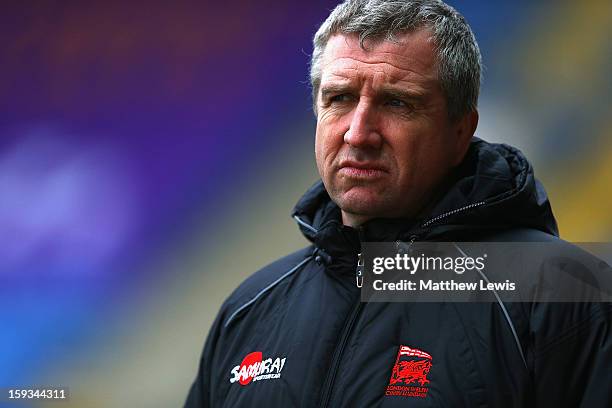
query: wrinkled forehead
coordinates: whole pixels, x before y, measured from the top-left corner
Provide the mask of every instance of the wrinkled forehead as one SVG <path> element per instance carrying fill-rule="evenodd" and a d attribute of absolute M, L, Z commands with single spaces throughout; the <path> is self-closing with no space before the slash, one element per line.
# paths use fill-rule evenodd
<path fill-rule="evenodd" d="M 379 73 L 387 76 L 391 80 L 399 80 L 409 77 L 420 77 L 424 80 L 437 80 L 435 44 L 429 29 L 421 29 L 416 31 L 408 32 L 399 35 L 392 41 L 377 38 L 365 40 L 362 47 L 357 34 L 336 34 L 331 37 L 326 45 L 322 60 L 321 68 L 322 80 L 340 73 L 352 73 L 362 75 L 367 75 L 371 73 Z"/>

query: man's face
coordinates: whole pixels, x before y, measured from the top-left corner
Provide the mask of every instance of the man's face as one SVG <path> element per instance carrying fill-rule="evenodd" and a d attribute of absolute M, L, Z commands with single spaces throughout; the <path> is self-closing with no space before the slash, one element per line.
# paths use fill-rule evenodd
<path fill-rule="evenodd" d="M 446 100 L 438 80 L 433 43 L 429 41 L 429 30 L 420 30 L 398 36 L 399 43 L 384 41 L 366 42 L 366 50 L 360 48 L 357 35 L 333 35 L 328 42 L 321 62 L 322 74 L 317 100 L 317 124 L 315 150 L 318 169 L 328 193 L 342 211 L 344 224 L 355 225 L 373 217 L 407 217 L 415 215 L 428 201 L 450 168 L 462 161 L 470 137 L 464 137 L 461 122 L 453 123 L 448 119 Z"/>

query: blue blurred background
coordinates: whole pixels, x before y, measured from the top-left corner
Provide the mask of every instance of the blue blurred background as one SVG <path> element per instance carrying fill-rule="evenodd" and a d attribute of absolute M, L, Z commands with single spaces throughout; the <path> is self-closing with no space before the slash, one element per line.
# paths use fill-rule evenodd
<path fill-rule="evenodd" d="M 316 177 L 313 148 L 314 127 L 307 71 L 312 36 L 337 1 L 235 1 L 186 3 L 181 2 L 29 1 L 3 2 L 0 17 L 0 293 L 0 386 L 68 385 L 72 396 L 66 407 L 169 407 L 181 405 L 195 374 L 204 338 L 221 302 L 239 282 L 262 265 L 306 243 L 288 216 L 293 204 Z M 450 1 L 471 22 L 482 49 L 486 69 L 480 104 L 481 121 L 476 134 L 485 139 L 517 145 L 528 155 L 548 190 L 564 238 L 575 241 L 609 241 L 612 236 L 612 80 L 612 45 L 609 28 L 612 24 L 612 7 L 608 1 Z"/>

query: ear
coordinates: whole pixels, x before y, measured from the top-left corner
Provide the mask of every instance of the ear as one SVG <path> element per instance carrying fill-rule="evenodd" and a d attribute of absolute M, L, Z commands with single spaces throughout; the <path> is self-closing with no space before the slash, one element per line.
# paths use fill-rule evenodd
<path fill-rule="evenodd" d="M 475 110 L 466 114 L 453 125 L 454 129 L 455 139 L 456 142 L 454 166 L 458 165 L 463 159 L 469 147 L 472 138 L 478 125 L 479 113 Z"/>

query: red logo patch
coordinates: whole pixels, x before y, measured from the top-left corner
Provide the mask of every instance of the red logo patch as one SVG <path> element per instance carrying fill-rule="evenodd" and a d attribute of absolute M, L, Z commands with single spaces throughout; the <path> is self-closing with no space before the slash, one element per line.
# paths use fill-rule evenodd
<path fill-rule="evenodd" d="M 428 390 L 427 384 L 429 383 L 427 377 L 432 365 L 432 356 L 424 351 L 406 346 L 401 345 L 392 371 L 390 380 L 385 393 L 386 396 L 393 396 L 416 397 L 422 398 L 426 397 Z"/>

